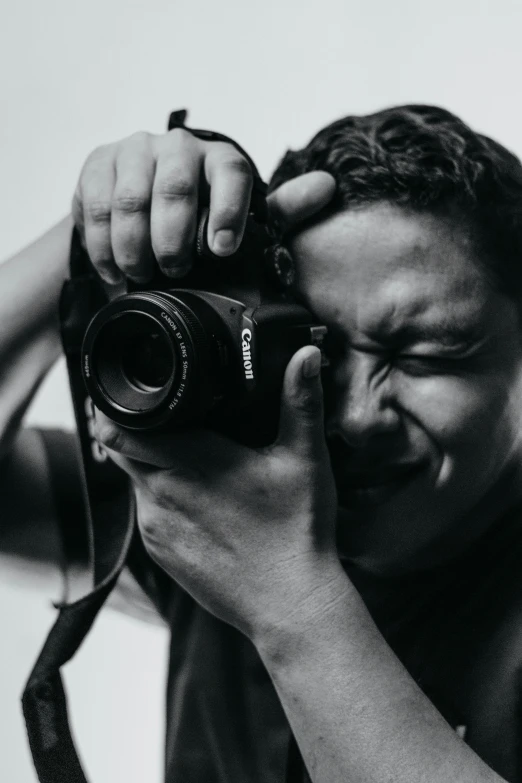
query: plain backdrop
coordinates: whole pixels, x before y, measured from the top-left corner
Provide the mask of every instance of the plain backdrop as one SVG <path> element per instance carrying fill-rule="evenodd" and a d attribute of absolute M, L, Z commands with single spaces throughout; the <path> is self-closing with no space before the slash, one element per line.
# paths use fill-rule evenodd
<path fill-rule="evenodd" d="M 83 160 L 94 147 L 144 129 L 161 134 L 171 109 L 188 107 L 193 125 L 220 130 L 236 138 L 250 153 L 266 177 L 286 148 L 302 146 L 320 126 L 349 113 L 364 113 L 397 103 L 437 103 L 456 112 L 475 128 L 495 137 L 516 152 L 522 153 L 521 73 L 522 5 L 519 0 L 394 0 L 267 0 L 253 3 L 246 0 L 92 0 L 80 3 L 75 0 L 19 0 L 3 3 L 0 30 L 0 161 L 1 203 L 0 258 L 6 258 L 66 213 Z M 162 769 L 163 701 L 167 636 L 165 630 L 106 610 L 75 660 L 67 668 L 72 718 L 89 775 L 94 783 L 159 783 Z M 6 563 L 0 588 L 0 780 L 9 783 L 32 783 L 35 779 L 27 749 L 19 706 L 19 694 L 53 616 L 51 592 L 35 570 L 18 576 Z M 60 363 L 46 381 L 29 415 L 30 423 L 74 426 L 63 367 Z"/>

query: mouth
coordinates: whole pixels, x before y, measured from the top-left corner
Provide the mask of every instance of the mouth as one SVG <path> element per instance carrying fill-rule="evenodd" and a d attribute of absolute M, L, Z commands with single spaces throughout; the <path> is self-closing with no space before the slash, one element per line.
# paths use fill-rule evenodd
<path fill-rule="evenodd" d="M 380 505 L 388 501 L 408 486 L 426 467 L 426 462 L 393 464 L 363 471 L 356 471 L 342 468 L 334 470 L 340 504 L 346 508 L 360 508 Z"/>

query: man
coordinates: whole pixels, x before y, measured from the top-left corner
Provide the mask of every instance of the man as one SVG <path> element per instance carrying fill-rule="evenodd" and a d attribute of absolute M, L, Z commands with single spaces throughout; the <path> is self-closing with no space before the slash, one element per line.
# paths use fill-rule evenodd
<path fill-rule="evenodd" d="M 144 436 L 121 429 L 97 413 L 97 438 L 135 483 L 139 529 L 148 555 L 169 579 L 161 594 L 152 595 L 173 631 L 168 695 L 167 781 L 283 781 L 290 723 L 312 782 L 520 781 L 518 691 L 520 590 L 519 579 L 522 424 L 522 348 L 519 316 L 522 168 L 512 155 L 441 109 L 411 106 L 340 121 L 321 131 L 303 151 L 287 154 L 272 180 L 271 210 L 287 228 L 287 243 L 296 265 L 296 293 L 329 329 L 330 341 L 323 410 L 319 352 L 306 346 L 291 359 L 285 375 L 278 440 L 270 449 L 250 450 L 208 431 Z M 156 262 L 171 277 L 182 276 L 189 266 L 201 182 L 210 185 L 209 243 L 220 256 L 232 252 L 242 237 L 252 178 L 243 158 L 229 145 L 201 141 L 180 129 L 159 138 L 143 133 L 96 151 L 85 164 L 72 210 L 95 268 L 107 283 L 149 279 Z M 1 403 L 4 507 L 29 527 L 53 516 L 46 492 L 46 464 L 39 434 L 19 432 L 17 427 L 38 383 L 59 352 L 54 304 L 65 275 L 70 223 L 65 223 L 1 268 L 0 307 L 10 331 L 0 337 L 3 373 Z M 39 508 L 9 496 L 17 473 L 29 466 Z"/>

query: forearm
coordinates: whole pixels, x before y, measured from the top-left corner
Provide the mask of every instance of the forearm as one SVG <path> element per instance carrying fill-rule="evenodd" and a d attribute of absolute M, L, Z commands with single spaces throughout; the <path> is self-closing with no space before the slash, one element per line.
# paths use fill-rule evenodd
<path fill-rule="evenodd" d="M 17 431 L 22 418 L 41 381 L 60 353 L 60 344 L 57 306 L 62 285 L 67 275 L 72 219 L 68 216 L 31 245 L 0 265 L 0 379 L 0 456 L 8 451 Z"/>
<path fill-rule="evenodd" d="M 313 783 L 448 783 L 501 783 L 501 779 L 460 739 L 420 690 L 380 635 L 362 601 L 340 568 L 338 574 L 308 602 L 301 602 L 298 610 L 288 614 L 279 625 L 264 629 L 255 641 L 262 658 L 271 676 L 299 745 Z"/>

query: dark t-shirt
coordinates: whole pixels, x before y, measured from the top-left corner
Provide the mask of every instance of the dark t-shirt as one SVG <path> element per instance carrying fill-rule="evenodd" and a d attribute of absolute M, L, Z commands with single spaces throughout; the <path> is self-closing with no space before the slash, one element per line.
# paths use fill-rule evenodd
<path fill-rule="evenodd" d="M 519 574 L 522 560 L 522 510 L 517 508 L 501 519 L 466 554 L 446 567 L 405 579 L 370 608 L 377 625 L 413 677 L 456 731 L 493 769 L 511 783 L 522 783 L 520 676 L 522 660 L 522 579 Z M 167 690 L 166 783 L 284 783 L 290 730 L 269 677 L 252 643 L 236 630 L 211 616 L 155 565 L 142 550 L 134 564 L 150 598 L 171 629 L 171 643 Z M 70 500 L 60 508 L 66 548 L 76 557 L 84 535 L 67 529 L 71 519 L 82 519 L 79 483 L 70 478 L 76 452 L 73 437 L 64 437 L 62 447 L 69 474 L 52 476 L 57 485 L 67 480 Z M 75 502 L 75 515 L 67 513 Z"/>

